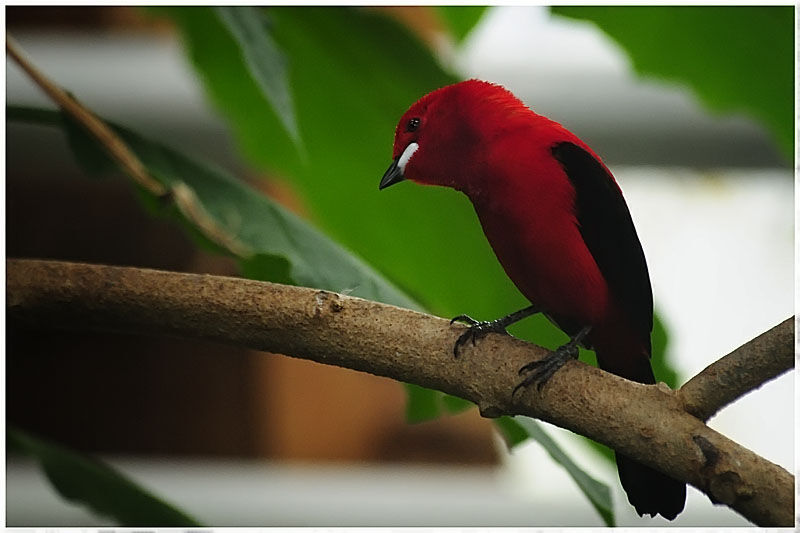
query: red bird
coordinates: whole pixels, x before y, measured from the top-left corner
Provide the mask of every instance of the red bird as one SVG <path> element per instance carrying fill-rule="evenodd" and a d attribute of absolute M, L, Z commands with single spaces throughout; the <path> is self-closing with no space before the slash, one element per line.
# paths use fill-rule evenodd
<path fill-rule="evenodd" d="M 625 200 L 610 171 L 587 145 L 559 124 L 535 113 L 502 86 L 470 79 L 432 92 L 415 102 L 401 118 L 396 129 L 392 163 L 380 182 L 380 190 L 407 178 L 421 184 L 447 186 L 462 192 L 471 200 L 485 234 L 505 272 L 533 305 L 492 322 L 477 322 L 464 315 L 454 318 L 470 323 L 470 329 L 457 340 L 454 350 L 457 357 L 460 346 L 492 331 L 504 333 L 508 325 L 540 311 L 572 339 L 542 361 L 525 365 L 519 372 L 527 375 L 516 388 L 543 383 L 570 358 L 577 358 L 578 345 L 595 350 L 600 368 L 645 385 L 656 383 L 650 364 L 653 311 L 652 294 L 646 261 Z M 674 519 L 685 505 L 686 484 L 616 453 L 620 481 L 637 513 Z"/>

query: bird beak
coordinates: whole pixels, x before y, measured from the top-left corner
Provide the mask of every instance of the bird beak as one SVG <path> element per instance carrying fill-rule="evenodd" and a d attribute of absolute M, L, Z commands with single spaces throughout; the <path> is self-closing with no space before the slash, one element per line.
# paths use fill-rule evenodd
<path fill-rule="evenodd" d="M 400 157 L 397 157 L 392 163 L 384 174 L 379 185 L 379 191 L 394 184 L 404 180 L 403 172 L 399 165 Z"/>

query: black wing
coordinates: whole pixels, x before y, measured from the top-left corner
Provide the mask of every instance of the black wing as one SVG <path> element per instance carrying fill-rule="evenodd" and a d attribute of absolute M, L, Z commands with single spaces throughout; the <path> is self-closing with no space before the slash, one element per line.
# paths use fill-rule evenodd
<path fill-rule="evenodd" d="M 570 142 L 561 142 L 552 147 L 552 153 L 561 164 L 576 191 L 575 209 L 581 235 L 622 310 L 645 342 L 649 352 L 650 338 L 653 322 L 653 303 L 650 279 L 644 254 L 626 203 L 612 176 L 594 156 L 582 148 Z"/>

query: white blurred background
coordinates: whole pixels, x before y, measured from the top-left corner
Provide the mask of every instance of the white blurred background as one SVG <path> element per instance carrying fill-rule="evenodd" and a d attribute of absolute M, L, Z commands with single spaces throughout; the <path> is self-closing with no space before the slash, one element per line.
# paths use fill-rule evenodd
<path fill-rule="evenodd" d="M 794 314 L 794 187 L 791 167 L 781 159 L 763 128 L 744 116 L 708 116 L 685 87 L 635 79 L 623 52 L 592 26 L 550 16 L 544 7 L 497 7 L 490 10 L 453 61 L 466 77 L 478 77 L 504 84 L 538 112 L 565 124 L 604 157 L 623 188 L 648 259 L 656 305 L 670 333 L 670 356 L 682 382 L 733 349 Z M 512 526 L 601 526 L 601 520 L 565 473 L 533 442 L 510 455 L 502 451 L 499 466 L 443 466 L 354 463 L 317 464 L 243 459 L 192 458 L 163 460 L 145 456 L 109 456 L 108 461 L 206 523 L 215 525 Z M 225 126 L 209 108 L 178 42 L 171 35 L 79 33 L 29 31 L 15 34 L 37 65 L 101 115 L 157 136 L 236 170 L 242 169 Z M 723 410 L 709 425 L 759 454 L 794 473 L 794 375 L 792 371 Z M 59 500 L 32 463 L 12 460 L 7 465 L 7 524 L 12 525 L 111 525 Z M 686 511 L 673 522 L 639 518 L 627 504 L 612 466 L 601 463 L 587 447 L 567 432 L 547 425 L 552 436 L 613 489 L 618 526 L 737 526 L 749 523 L 728 508 L 713 506 L 704 495 L 690 487 Z M 46 103 L 14 65 L 6 63 L 8 103 Z"/>

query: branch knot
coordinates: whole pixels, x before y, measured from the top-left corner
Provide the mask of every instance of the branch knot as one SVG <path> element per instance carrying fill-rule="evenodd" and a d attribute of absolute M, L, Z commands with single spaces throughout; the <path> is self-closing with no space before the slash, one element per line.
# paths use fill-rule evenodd
<path fill-rule="evenodd" d="M 320 318 L 323 314 L 327 314 L 328 312 L 337 313 L 341 311 L 344 307 L 344 306 L 339 296 L 339 294 L 327 291 L 321 290 L 316 292 L 314 296 L 315 302 L 313 310 L 313 318 Z"/>

